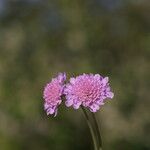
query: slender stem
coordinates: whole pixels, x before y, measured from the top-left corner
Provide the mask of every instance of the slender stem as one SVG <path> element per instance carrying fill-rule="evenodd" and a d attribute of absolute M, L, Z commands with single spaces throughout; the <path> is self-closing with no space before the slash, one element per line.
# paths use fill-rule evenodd
<path fill-rule="evenodd" d="M 97 135 L 97 139 L 99 143 L 99 147 L 98 150 L 102 150 L 102 141 L 99 128 L 98 125 L 96 117 L 93 112 L 92 115 L 95 127 L 97 132 L 96 131 Z"/>
<path fill-rule="evenodd" d="M 102 150 L 102 142 L 99 129 L 98 126 L 97 121 L 95 117 L 94 113 L 88 112 L 86 110 L 83 106 L 82 109 L 88 124 L 92 137 L 94 145 L 94 149 L 97 150 Z"/>
<path fill-rule="evenodd" d="M 89 127 L 93 141 L 94 147 L 95 150 L 99 150 L 97 148 L 97 143 L 96 138 L 94 132 L 94 130 L 90 122 L 90 121 L 89 117 L 85 109 L 82 107 L 83 112 L 87 121 L 87 123 Z"/>

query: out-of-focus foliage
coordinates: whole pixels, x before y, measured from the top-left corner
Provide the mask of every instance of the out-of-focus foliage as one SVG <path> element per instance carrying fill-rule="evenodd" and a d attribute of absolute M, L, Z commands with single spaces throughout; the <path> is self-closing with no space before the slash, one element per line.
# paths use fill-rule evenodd
<path fill-rule="evenodd" d="M 115 95 L 114 99 L 106 104 L 97 114 L 99 118 L 100 126 L 102 134 L 104 150 L 150 150 L 150 117 L 149 113 L 150 103 L 150 98 L 149 94 L 150 88 L 150 9 L 150 0 L 54 0 L 0 0 L 0 150 L 76 150 L 92 150 L 92 143 L 88 128 L 80 110 L 67 109 L 63 106 L 60 107 L 57 118 L 47 117 L 43 109 L 42 91 L 45 84 L 52 76 L 61 71 L 66 71 L 69 75 L 76 75 L 84 72 L 87 73 L 91 72 L 109 76 Z"/>

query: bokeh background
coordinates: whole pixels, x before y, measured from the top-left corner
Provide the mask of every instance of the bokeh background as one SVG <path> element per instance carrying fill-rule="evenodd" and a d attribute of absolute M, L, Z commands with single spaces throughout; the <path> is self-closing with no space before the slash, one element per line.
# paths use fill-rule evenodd
<path fill-rule="evenodd" d="M 85 120 L 81 110 L 66 109 L 64 105 L 60 107 L 57 118 L 47 117 L 43 109 L 43 104 L 42 93 L 44 85 L 54 76 L 59 72 L 67 72 L 68 77 L 84 73 L 99 73 L 104 76 L 109 76 L 112 88 L 115 94 L 114 100 L 110 101 L 96 113 L 100 127 L 103 140 L 103 150 L 150 150 L 150 95 L 149 97 L 150 89 L 150 0 L 46 0 L 0 0 L 0 150 L 92 150 L 92 140 Z"/>

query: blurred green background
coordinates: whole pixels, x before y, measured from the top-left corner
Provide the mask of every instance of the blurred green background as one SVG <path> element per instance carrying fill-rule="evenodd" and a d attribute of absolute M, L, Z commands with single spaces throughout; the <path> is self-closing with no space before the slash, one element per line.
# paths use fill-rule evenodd
<path fill-rule="evenodd" d="M 64 105 L 60 107 L 57 118 L 47 117 L 43 109 L 43 103 L 42 94 L 44 85 L 54 76 L 59 72 L 67 72 L 68 76 L 77 75 L 83 73 L 98 73 L 104 76 L 109 76 L 112 88 L 115 94 L 114 99 L 106 103 L 96 114 L 99 122 L 103 140 L 103 150 L 150 150 L 150 95 L 149 97 L 150 89 L 150 0 L 46 0 L 0 0 L 0 150 L 93 150 L 91 137 L 85 120 L 81 110 L 66 109 Z"/>

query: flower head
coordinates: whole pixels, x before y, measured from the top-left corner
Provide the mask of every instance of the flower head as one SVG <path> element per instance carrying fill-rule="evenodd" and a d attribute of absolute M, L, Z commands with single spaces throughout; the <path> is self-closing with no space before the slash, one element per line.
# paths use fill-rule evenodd
<path fill-rule="evenodd" d="M 98 74 L 92 75 L 94 74 L 85 74 L 78 76 L 75 78 L 70 78 L 70 83 L 67 84 L 65 90 L 64 88 L 64 93 L 66 96 L 66 101 L 65 103 L 67 107 L 72 106 L 76 109 L 77 109 L 82 105 L 85 107 L 89 108 L 91 112 L 95 112 L 100 109 L 100 106 L 105 104 L 104 103 L 106 98 L 113 98 L 114 95 L 112 91 L 111 93 L 110 87 L 108 81 L 108 77 L 103 77 Z"/>
<path fill-rule="evenodd" d="M 64 82 L 66 79 L 66 74 L 64 73 L 59 73 L 57 77 L 52 79 L 51 82 L 50 82 L 45 86 L 43 94 L 44 102 L 44 109 L 46 110 L 47 114 L 47 115 L 52 114 L 54 114 L 55 117 L 57 115 L 57 111 L 58 107 L 61 103 L 62 102 L 61 97 L 63 94 L 64 86 Z"/>

